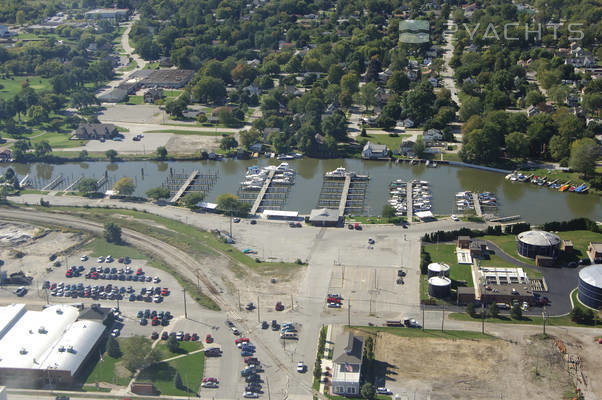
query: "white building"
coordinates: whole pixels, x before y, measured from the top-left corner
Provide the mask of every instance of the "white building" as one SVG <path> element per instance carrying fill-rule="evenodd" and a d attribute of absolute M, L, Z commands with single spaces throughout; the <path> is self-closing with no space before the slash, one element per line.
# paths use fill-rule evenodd
<path fill-rule="evenodd" d="M 362 159 L 377 159 L 384 158 L 388 157 L 388 149 L 386 145 L 379 144 L 375 144 L 369 141 L 365 145 L 362 151 Z"/>
<path fill-rule="evenodd" d="M 100 322 L 87 320 L 78 320 L 79 312 L 76 307 L 65 305 L 53 305 L 41 311 L 28 311 L 24 304 L 15 304 L 0 308 L 0 384 L 21 387 L 38 387 L 46 385 L 67 386 L 73 382 L 88 358 L 93 353 L 106 327 Z"/>
<path fill-rule="evenodd" d="M 101 9 L 97 9 L 89 11 L 85 13 L 85 18 L 98 19 L 117 19 L 124 20 L 128 18 L 130 11 L 129 9 L 105 8 Z"/>
<path fill-rule="evenodd" d="M 423 132 L 423 141 L 428 144 L 444 140 L 443 139 L 443 135 L 441 131 L 437 129 L 430 129 L 428 130 Z"/>
<path fill-rule="evenodd" d="M 335 345 L 333 359 L 332 388 L 333 394 L 351 396 L 358 396 L 360 393 L 360 382 L 361 368 L 363 353 L 364 338 L 360 336 L 354 336 L 352 332 L 347 332 L 337 338 Z"/>

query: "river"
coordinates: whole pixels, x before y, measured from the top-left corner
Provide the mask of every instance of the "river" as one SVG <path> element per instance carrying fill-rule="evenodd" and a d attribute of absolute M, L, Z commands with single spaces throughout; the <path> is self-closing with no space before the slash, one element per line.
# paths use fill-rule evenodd
<path fill-rule="evenodd" d="M 428 168 L 423 165 L 411 166 L 406 163 L 395 164 L 388 162 L 368 161 L 353 159 L 334 159 L 324 160 L 306 158 L 287 161 L 297 172 L 296 182 L 283 209 L 307 213 L 316 207 L 324 173 L 343 165 L 348 170 L 370 175 L 366 201 L 366 214 L 379 215 L 388 197 L 388 184 L 395 179 L 411 180 L 416 179 L 430 181 L 433 197 L 433 213 L 438 214 L 453 214 L 455 192 L 466 190 L 494 192 L 497 196 L 499 204 L 498 215 L 503 216 L 519 215 L 529 223 L 540 223 L 552 220 L 565 220 L 578 217 L 586 217 L 598 220 L 602 219 L 602 202 L 598 195 L 566 193 L 525 183 L 513 183 L 505 180 L 503 174 L 463 167 L 443 166 Z M 189 173 L 198 168 L 202 174 L 214 173 L 218 175 L 217 181 L 206 197 L 206 201 L 214 201 L 220 193 L 236 193 L 248 166 L 278 164 L 279 160 L 227 160 L 221 161 L 180 161 L 166 162 L 150 161 L 70 163 L 62 164 L 11 164 L 21 179 L 29 173 L 34 182 L 34 186 L 40 188 L 62 173 L 66 182 L 57 187 L 63 188 L 80 176 L 100 178 L 107 172 L 110 184 L 125 176 L 131 177 L 136 183 L 136 195 L 143 196 L 147 190 L 165 183 L 170 173 Z M 9 165 L 0 165 L 0 171 L 4 171 Z"/>

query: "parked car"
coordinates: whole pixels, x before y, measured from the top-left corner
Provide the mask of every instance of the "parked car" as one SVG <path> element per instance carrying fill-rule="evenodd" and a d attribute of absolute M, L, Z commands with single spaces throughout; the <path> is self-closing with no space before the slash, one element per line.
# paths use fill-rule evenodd
<path fill-rule="evenodd" d="M 154 331 L 151 334 L 151 339 L 155 340 L 159 338 L 159 336 L 158 332 Z"/>
<path fill-rule="evenodd" d="M 205 340 L 206 343 L 212 343 L 214 340 L 211 334 L 207 334 Z"/>
<path fill-rule="evenodd" d="M 457 216 L 452 214 L 451 217 L 452 220 L 456 222 L 460 221 L 460 220 Z"/>
<path fill-rule="evenodd" d="M 244 398 L 258 398 L 259 396 L 259 394 L 255 392 L 244 392 L 243 395 Z"/>
<path fill-rule="evenodd" d="M 297 372 L 300 373 L 304 373 L 306 369 L 306 367 L 302 361 L 299 361 L 297 365 Z"/>
<path fill-rule="evenodd" d="M 379 394 L 387 395 L 391 395 L 393 394 L 391 390 L 387 388 L 383 387 L 379 387 L 376 389 L 376 393 Z"/>
<path fill-rule="evenodd" d="M 263 321 L 261 325 L 262 330 L 263 329 L 268 329 L 269 327 L 269 323 L 268 325 L 267 321 Z"/>
<path fill-rule="evenodd" d="M 284 306 L 283 306 L 282 302 L 278 301 L 275 306 L 275 310 L 278 311 L 282 311 L 284 310 Z"/>
<path fill-rule="evenodd" d="M 83 255 L 80 257 L 80 261 L 86 261 L 88 260 L 88 256 L 87 255 Z"/>

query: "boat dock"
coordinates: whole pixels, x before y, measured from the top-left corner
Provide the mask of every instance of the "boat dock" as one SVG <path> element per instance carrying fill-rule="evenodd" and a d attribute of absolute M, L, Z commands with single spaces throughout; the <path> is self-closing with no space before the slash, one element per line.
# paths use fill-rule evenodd
<path fill-rule="evenodd" d="M 83 176 L 81 176 L 77 178 L 70 184 L 64 189 L 64 192 L 68 192 L 68 191 L 72 190 L 72 188 L 76 186 L 83 178 Z"/>
<path fill-rule="evenodd" d="M 260 190 L 252 206 L 250 212 L 251 214 L 255 214 L 259 208 L 269 187 L 271 184 L 276 170 L 271 170 L 268 174 L 267 178 L 264 183 L 262 188 Z"/>
<path fill-rule="evenodd" d="M 407 194 L 406 198 L 407 210 L 407 220 L 410 225 L 413 221 L 413 184 L 410 182 L 408 182 L 407 187 Z"/>
<path fill-rule="evenodd" d="M 474 192 L 473 191 L 472 195 L 475 212 L 478 217 L 482 217 L 482 211 L 478 193 Z"/>
<path fill-rule="evenodd" d="M 351 175 L 346 175 L 345 180 L 339 203 L 339 214 L 340 216 L 344 215 L 348 196 L 351 183 Z"/>
<path fill-rule="evenodd" d="M 189 187 L 199 174 L 199 170 L 194 170 L 182 185 L 178 191 L 176 193 L 170 200 L 171 203 L 176 203 L 183 195 L 188 189 Z"/>
<path fill-rule="evenodd" d="M 188 174 L 182 171 L 182 173 L 175 173 L 171 170 L 166 182 L 162 184 L 162 187 L 167 188 L 172 196 L 170 202 L 174 203 L 180 200 L 180 199 L 185 193 L 198 192 L 206 193 L 211 190 L 211 189 L 217 180 L 217 174 L 201 174 L 199 170 L 194 170 L 192 173 Z"/>
<path fill-rule="evenodd" d="M 20 181 L 19 186 L 22 187 L 27 186 L 29 183 L 30 178 L 30 174 L 28 174 Z"/>
<path fill-rule="evenodd" d="M 347 172 L 342 169 L 336 174 L 328 173 L 324 175 L 323 182 L 318 201 L 317 208 L 325 208 L 338 209 L 340 216 L 352 214 L 359 215 L 364 214 L 364 207 L 365 199 L 369 178 L 367 175 L 359 175 L 352 172 Z"/>
<path fill-rule="evenodd" d="M 53 189 L 61 183 L 62 183 L 64 179 L 63 175 L 62 175 L 57 176 L 57 177 L 44 187 L 43 186 L 42 190 L 51 190 Z"/>

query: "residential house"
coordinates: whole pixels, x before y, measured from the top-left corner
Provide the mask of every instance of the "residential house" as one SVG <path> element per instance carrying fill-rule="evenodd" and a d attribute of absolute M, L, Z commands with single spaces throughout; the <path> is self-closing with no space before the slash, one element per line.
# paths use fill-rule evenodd
<path fill-rule="evenodd" d="M 531 117 L 540 113 L 542 112 L 535 106 L 532 105 L 527 108 L 527 116 L 530 117 Z"/>
<path fill-rule="evenodd" d="M 409 69 L 407 72 L 408 78 L 412 81 L 414 81 L 418 79 L 419 75 L 419 71 L 416 69 Z"/>
<path fill-rule="evenodd" d="M 12 153 L 10 149 L 8 148 L 0 148 L 0 162 L 8 162 L 10 161 L 12 157 Z"/>
<path fill-rule="evenodd" d="M 161 100 L 164 96 L 163 89 L 161 88 L 151 88 L 146 91 L 143 96 L 144 98 L 144 102 L 147 103 L 153 103 L 158 100 Z"/>
<path fill-rule="evenodd" d="M 113 138 L 120 134 L 114 124 L 101 124 L 103 123 L 94 124 L 82 123 L 73 133 L 71 139 L 82 140 L 100 140 L 102 141 Z"/>
<path fill-rule="evenodd" d="M 403 140 L 400 146 L 400 151 L 402 155 L 404 155 L 409 156 L 414 154 L 413 149 L 415 144 L 413 141 L 409 140 Z"/>
<path fill-rule="evenodd" d="M 433 77 L 432 77 L 428 79 L 429 83 L 435 88 L 438 87 L 438 82 L 437 78 Z"/>
<path fill-rule="evenodd" d="M 425 144 L 429 145 L 434 143 L 435 142 L 442 141 L 443 139 L 443 134 L 440 130 L 436 129 L 433 128 L 426 131 L 423 131 L 423 140 Z"/>
<path fill-rule="evenodd" d="M 379 104 L 384 104 L 388 101 L 389 95 L 388 90 L 383 88 L 379 86 L 379 87 L 376 88 L 375 92 L 375 96 L 376 104 L 381 105 Z"/>
<path fill-rule="evenodd" d="M 259 97 L 260 96 L 262 91 L 261 90 L 259 87 L 252 84 L 249 85 L 243 88 L 243 90 L 248 92 L 250 96 L 253 96 L 254 95 Z"/>
<path fill-rule="evenodd" d="M 378 80 L 383 83 L 386 83 L 388 80 L 392 75 L 392 71 L 388 68 L 383 71 L 379 73 L 378 74 Z"/>
<path fill-rule="evenodd" d="M 470 18 L 473 14 L 478 8 L 477 4 L 475 3 L 470 3 L 472 4 L 463 5 L 462 8 L 464 12 L 464 16 L 468 18 Z"/>
<path fill-rule="evenodd" d="M 360 396 L 360 383 L 361 367 L 363 359 L 363 352 L 364 338 L 360 336 L 356 336 L 351 332 L 347 332 L 336 339 L 334 350 L 333 361 L 332 384 L 332 393 L 336 395 L 355 396 Z"/>
<path fill-rule="evenodd" d="M 408 118 L 403 121 L 403 126 L 406 128 L 410 128 L 414 127 L 415 124 L 414 123 L 411 119 Z"/>
<path fill-rule="evenodd" d="M 570 107 L 574 107 L 580 104 L 580 96 L 574 93 L 569 93 L 566 97 L 566 104 Z"/>
<path fill-rule="evenodd" d="M 247 61 L 247 65 L 251 67 L 259 67 L 261 65 L 261 61 L 260 60 L 255 58 L 256 59 L 249 60 Z"/>
<path fill-rule="evenodd" d="M 363 159 L 380 159 L 388 157 L 388 149 L 386 145 L 380 144 L 375 144 L 369 141 L 368 141 L 363 148 L 361 155 Z"/>
<path fill-rule="evenodd" d="M 588 246 L 587 253 L 589 258 L 592 263 L 602 263 L 602 243 L 590 242 Z"/>
<path fill-rule="evenodd" d="M 292 85 L 286 85 L 283 92 L 284 95 L 289 95 L 300 96 L 303 94 L 296 86 Z"/>

